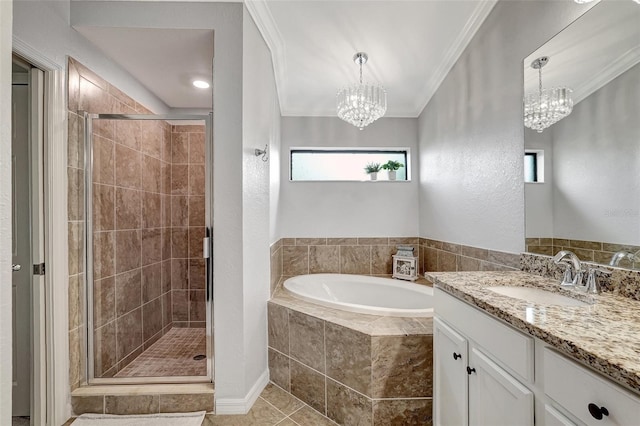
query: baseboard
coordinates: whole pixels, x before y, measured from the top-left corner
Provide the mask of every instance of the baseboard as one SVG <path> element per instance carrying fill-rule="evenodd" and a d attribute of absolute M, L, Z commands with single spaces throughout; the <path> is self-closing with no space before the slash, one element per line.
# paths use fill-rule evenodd
<path fill-rule="evenodd" d="M 231 399 L 216 399 L 215 406 L 215 413 L 221 415 L 246 414 L 251 408 L 261 393 L 269 382 L 269 371 L 265 370 L 263 374 L 258 379 L 251 388 L 245 398 Z"/>

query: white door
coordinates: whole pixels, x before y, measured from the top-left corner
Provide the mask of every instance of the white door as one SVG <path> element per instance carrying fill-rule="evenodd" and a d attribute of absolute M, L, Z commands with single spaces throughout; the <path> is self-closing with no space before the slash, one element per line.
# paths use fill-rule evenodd
<path fill-rule="evenodd" d="M 532 392 L 492 361 L 477 348 L 471 346 L 469 364 L 469 424 L 483 426 L 532 426 L 534 422 L 534 396 Z"/>
<path fill-rule="evenodd" d="M 21 67 L 14 64 L 14 69 L 12 89 L 12 237 L 12 255 L 13 271 L 12 275 L 13 315 L 13 416 L 30 416 L 31 374 L 31 299 L 32 280 L 30 186 L 31 174 L 29 149 L 30 151 L 30 73 L 27 68 L 21 73 Z"/>
<path fill-rule="evenodd" d="M 468 422 L 468 402 L 467 398 L 468 388 L 468 375 L 466 369 L 468 358 L 466 339 L 444 323 L 438 318 L 434 318 L 434 365 L 435 369 L 434 384 L 434 411 L 435 425 L 440 426 L 450 425 L 455 426 L 466 426 Z"/>

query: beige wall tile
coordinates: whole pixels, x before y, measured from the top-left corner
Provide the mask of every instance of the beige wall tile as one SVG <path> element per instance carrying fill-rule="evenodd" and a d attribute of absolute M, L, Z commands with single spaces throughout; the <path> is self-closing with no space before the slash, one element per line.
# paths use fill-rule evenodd
<path fill-rule="evenodd" d="M 159 262 L 142 268 L 142 304 L 146 303 L 158 297 L 162 294 L 162 263 Z"/>
<path fill-rule="evenodd" d="M 142 306 L 143 341 L 146 342 L 162 330 L 163 326 L 162 317 L 162 303 L 160 298 L 157 298 Z"/>
<path fill-rule="evenodd" d="M 205 226 L 205 196 L 188 196 L 188 226 Z"/>
<path fill-rule="evenodd" d="M 325 382 L 325 376 L 312 370 L 296 361 L 291 360 L 290 370 L 291 380 L 291 393 L 313 408 L 322 413 L 326 413 Z"/>
<path fill-rule="evenodd" d="M 481 261 L 479 259 L 462 256 L 457 256 L 457 271 L 480 271 L 480 265 Z"/>
<path fill-rule="evenodd" d="M 84 218 L 84 170 L 69 167 L 67 168 L 68 188 L 67 208 L 68 216 L 68 220 L 72 221 L 83 220 Z"/>
<path fill-rule="evenodd" d="M 150 414 L 159 412 L 159 395 L 107 395 L 105 398 L 105 414 Z"/>
<path fill-rule="evenodd" d="M 93 290 L 93 305 L 94 327 L 97 328 L 109 322 L 114 320 L 116 316 L 115 311 L 115 277 L 111 277 L 94 281 Z"/>
<path fill-rule="evenodd" d="M 171 288 L 174 290 L 184 289 L 188 289 L 189 287 L 188 262 L 187 259 L 171 259 Z"/>
<path fill-rule="evenodd" d="M 94 335 L 94 373 L 96 377 L 102 377 L 117 364 L 116 341 L 116 321 L 112 321 L 95 330 Z"/>
<path fill-rule="evenodd" d="M 205 259 L 195 259 L 191 258 L 193 259 L 189 259 L 189 287 L 191 290 L 198 289 L 205 289 L 206 271 Z"/>
<path fill-rule="evenodd" d="M 212 412 L 214 409 L 214 393 L 204 393 L 202 394 L 183 394 L 161 395 L 159 397 L 159 407 L 161 413 L 169 413 L 190 412 L 203 411 Z"/>
<path fill-rule="evenodd" d="M 385 245 L 385 246 L 389 244 L 389 239 L 386 237 L 377 237 L 373 238 L 358 238 L 358 245 Z"/>
<path fill-rule="evenodd" d="M 188 228 L 184 227 L 185 228 L 172 228 L 172 258 L 188 258 Z"/>
<path fill-rule="evenodd" d="M 161 161 L 157 158 L 152 157 L 144 154 L 142 164 L 142 189 L 149 192 L 160 193 L 162 189 L 161 181 L 162 173 Z"/>
<path fill-rule="evenodd" d="M 96 232 L 93 236 L 93 271 L 94 279 L 98 279 L 111 276 L 115 274 L 115 257 L 116 233 L 112 231 L 106 232 Z"/>
<path fill-rule="evenodd" d="M 187 164 L 189 161 L 188 155 L 189 153 L 189 133 L 172 133 L 171 152 L 172 153 L 171 162 L 174 164 Z"/>
<path fill-rule="evenodd" d="M 80 366 L 81 348 L 80 327 L 70 331 L 69 334 L 69 382 L 72 388 L 77 388 L 79 384 L 80 380 Z"/>
<path fill-rule="evenodd" d="M 141 347 L 143 343 L 142 334 L 142 309 L 139 308 L 121 317 L 116 320 L 117 356 L 118 360 L 122 360 L 135 350 Z"/>
<path fill-rule="evenodd" d="M 205 290 L 190 290 L 190 297 L 189 304 L 190 302 L 189 313 L 189 321 L 194 322 L 206 322 L 206 305 Z"/>
<path fill-rule="evenodd" d="M 100 395 L 101 396 L 72 396 L 71 398 L 72 414 L 79 415 L 89 413 L 104 414 L 104 396 Z"/>
<path fill-rule="evenodd" d="M 268 349 L 268 361 L 270 377 L 270 380 L 277 385 L 288 392 L 290 392 L 290 361 L 288 357 L 272 349 Z"/>
<path fill-rule="evenodd" d="M 296 238 L 295 241 L 295 245 L 301 246 L 320 245 L 325 245 L 327 239 L 325 238 Z"/>
<path fill-rule="evenodd" d="M 129 231 L 116 231 L 116 273 L 122 273 L 137 268 L 141 266 L 141 232 L 138 230 L 133 230 Z"/>
<path fill-rule="evenodd" d="M 69 330 L 72 330 L 80 326 L 82 320 L 81 316 L 82 316 L 81 310 L 83 305 L 82 302 L 82 293 L 80 277 L 83 275 L 75 275 L 70 277 L 69 276 L 68 289 L 69 319 Z"/>
<path fill-rule="evenodd" d="M 205 169 L 203 165 L 189 165 L 189 195 L 198 195 L 203 196 L 205 193 Z"/>
<path fill-rule="evenodd" d="M 289 355 L 289 319 L 288 315 L 289 309 L 273 303 L 268 302 L 267 306 L 268 316 L 268 345 L 273 348 L 285 354 Z"/>
<path fill-rule="evenodd" d="M 141 256 L 142 266 L 145 266 L 162 261 L 162 231 L 159 227 L 154 229 L 142 229 L 142 251 Z"/>
<path fill-rule="evenodd" d="M 171 225 L 175 227 L 181 227 L 188 226 L 188 215 L 189 211 L 188 206 L 188 196 L 171 196 Z"/>
<path fill-rule="evenodd" d="M 94 135 L 93 140 L 93 183 L 114 184 L 115 180 L 115 157 L 114 144 L 112 141 Z"/>
<path fill-rule="evenodd" d="M 372 246 L 372 255 L 371 272 L 373 275 L 377 275 L 392 274 L 392 265 L 393 259 L 392 257 L 397 251 L 396 247 L 383 245 L 384 246 Z"/>
<path fill-rule="evenodd" d="M 372 400 L 330 379 L 327 379 L 326 391 L 327 395 L 327 416 L 339 424 L 344 425 L 370 425 L 373 423 L 372 408 Z"/>
<path fill-rule="evenodd" d="M 115 181 L 117 186 L 137 189 L 141 189 L 141 173 L 142 157 L 139 151 L 136 151 L 119 144 L 115 144 Z"/>
<path fill-rule="evenodd" d="M 116 229 L 123 230 L 137 229 L 141 227 L 142 213 L 142 194 L 140 190 L 121 188 L 119 187 L 115 189 L 116 205 L 115 215 L 116 223 Z"/>
<path fill-rule="evenodd" d="M 139 120 L 114 120 L 115 124 L 115 141 L 129 148 L 140 151 L 141 147 L 141 129 Z"/>
<path fill-rule="evenodd" d="M 141 149 L 144 154 L 160 159 L 162 155 L 163 141 L 163 131 L 161 126 L 161 122 L 155 120 L 151 121 L 146 120 L 141 122 L 141 130 L 142 138 Z"/>
<path fill-rule="evenodd" d="M 141 306 L 142 302 L 141 295 L 142 288 L 141 279 L 141 272 L 140 268 L 117 275 L 115 278 L 116 306 L 116 312 L 118 317 L 123 315 Z"/>
<path fill-rule="evenodd" d="M 179 165 L 173 164 L 171 167 L 171 195 L 188 195 L 188 185 L 189 181 L 188 176 L 188 165 Z"/>
<path fill-rule="evenodd" d="M 203 239 L 205 236 L 205 227 L 189 227 L 189 258 L 202 258 L 203 254 Z"/>
<path fill-rule="evenodd" d="M 172 290 L 172 299 L 173 321 L 189 321 L 189 290 Z"/>
<path fill-rule="evenodd" d="M 84 222 L 70 222 L 68 226 L 68 265 L 69 275 L 75 275 L 84 271 L 84 267 Z"/>
<path fill-rule="evenodd" d="M 339 246 L 313 245 L 309 247 L 309 273 L 340 273 L 339 258 L 340 260 Z"/>
<path fill-rule="evenodd" d="M 428 426 L 432 425 L 432 398 L 425 399 L 407 399 L 373 400 L 373 408 L 374 426 L 405 425 L 413 425 Z"/>
<path fill-rule="evenodd" d="M 143 193 L 142 212 L 142 228 L 158 228 L 162 226 L 162 210 L 161 195 L 159 194 L 145 192 Z"/>
<path fill-rule="evenodd" d="M 296 311 L 289 310 L 289 336 L 290 356 L 304 364 L 322 373 L 325 372 L 324 328 L 324 321 Z"/>
<path fill-rule="evenodd" d="M 109 185 L 93 184 L 93 202 L 92 206 L 93 210 L 93 230 L 96 231 L 111 230 L 115 229 L 115 188 Z"/>
<path fill-rule="evenodd" d="M 351 246 L 352 245 L 357 245 L 357 238 L 327 238 L 327 245 L 347 245 Z"/>
<path fill-rule="evenodd" d="M 369 275 L 371 272 L 371 246 L 340 246 L 340 272 L 347 274 L 360 274 Z"/>
<path fill-rule="evenodd" d="M 467 257 L 482 260 L 487 260 L 488 258 L 489 250 L 481 248 L 466 246 L 462 245 L 461 248 L 460 254 Z"/>
<path fill-rule="evenodd" d="M 455 272 L 457 269 L 457 259 L 456 255 L 450 252 L 442 250 L 438 252 L 437 263 L 437 271 L 448 272 Z"/>
<path fill-rule="evenodd" d="M 308 255 L 308 246 L 284 246 L 282 249 L 283 260 L 282 258 L 283 266 L 283 275 L 292 276 L 306 274 L 309 272 L 308 265 L 309 260 Z"/>
<path fill-rule="evenodd" d="M 366 395 L 371 395 L 371 337 L 363 333 L 328 322 L 325 323 L 326 340 L 326 374 L 333 379 L 346 385 Z"/>

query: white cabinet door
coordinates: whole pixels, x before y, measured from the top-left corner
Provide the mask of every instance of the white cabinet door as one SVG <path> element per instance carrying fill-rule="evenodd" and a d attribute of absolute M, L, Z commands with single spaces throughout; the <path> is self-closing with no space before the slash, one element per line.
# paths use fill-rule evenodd
<path fill-rule="evenodd" d="M 545 426 L 576 426 L 574 423 L 558 411 L 553 407 L 545 403 L 545 411 L 544 415 L 545 423 L 544 421 Z"/>
<path fill-rule="evenodd" d="M 468 359 L 467 340 L 436 317 L 434 321 L 434 365 L 435 369 L 434 386 L 434 413 L 436 426 L 466 426 L 468 422 L 468 375 L 466 369 Z"/>
<path fill-rule="evenodd" d="M 534 424 L 534 394 L 491 360 L 477 348 L 471 346 L 469 364 L 469 424 L 481 426 L 525 426 Z"/>

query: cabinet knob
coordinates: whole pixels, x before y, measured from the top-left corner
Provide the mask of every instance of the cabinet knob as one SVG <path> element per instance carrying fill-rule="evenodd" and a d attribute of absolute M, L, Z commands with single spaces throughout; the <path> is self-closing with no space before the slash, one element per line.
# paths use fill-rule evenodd
<path fill-rule="evenodd" d="M 593 418 L 599 420 L 603 419 L 603 416 L 608 416 L 609 414 L 608 410 L 604 406 L 599 408 L 596 404 L 592 403 L 588 403 L 588 409 Z"/>
<path fill-rule="evenodd" d="M 471 375 L 471 374 L 476 372 L 476 369 L 474 368 L 472 368 L 468 366 L 466 368 L 468 374 Z"/>
<path fill-rule="evenodd" d="M 453 359 L 456 360 L 460 358 L 461 358 L 461 354 L 456 354 L 458 353 L 453 352 Z"/>

